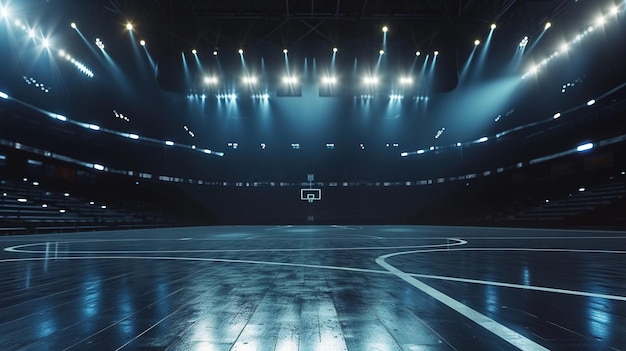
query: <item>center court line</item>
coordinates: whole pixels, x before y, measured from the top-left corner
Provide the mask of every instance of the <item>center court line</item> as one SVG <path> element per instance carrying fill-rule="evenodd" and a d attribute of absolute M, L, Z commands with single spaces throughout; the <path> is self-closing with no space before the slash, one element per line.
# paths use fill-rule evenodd
<path fill-rule="evenodd" d="M 486 329 L 510 344 L 524 351 L 548 351 L 548 349 L 503 325 L 454 299 L 422 282 L 416 279 L 409 274 L 402 271 L 387 263 L 385 259 L 396 256 L 414 252 L 398 252 L 376 257 L 376 263 L 398 277 L 447 306 Z"/>

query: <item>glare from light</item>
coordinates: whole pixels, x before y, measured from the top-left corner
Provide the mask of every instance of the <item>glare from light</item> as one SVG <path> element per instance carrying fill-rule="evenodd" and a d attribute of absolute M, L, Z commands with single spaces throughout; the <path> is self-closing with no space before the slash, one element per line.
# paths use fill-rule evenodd
<path fill-rule="evenodd" d="M 241 56 L 244 52 L 244 50 L 243 49 L 239 49 L 238 52 Z"/>
<path fill-rule="evenodd" d="M 424 154 L 425 152 L 425 150 L 421 149 L 419 150 L 417 150 L 417 154 Z"/>
<path fill-rule="evenodd" d="M 376 85 L 378 83 L 378 79 L 377 77 L 367 76 L 369 77 L 365 77 L 363 80 L 365 84 L 374 85 Z"/>
<path fill-rule="evenodd" d="M 416 51 L 415 55 L 418 56 L 422 55 L 421 54 L 421 52 L 420 51 Z"/>
<path fill-rule="evenodd" d="M 386 33 L 387 31 L 388 33 L 388 27 L 387 26 L 383 26 L 382 29 L 382 31 Z"/>
<path fill-rule="evenodd" d="M 581 187 L 577 190 L 580 192 L 582 192 L 586 191 L 586 188 L 585 187 Z"/>
<path fill-rule="evenodd" d="M 596 102 L 596 100 L 594 99 L 592 99 L 587 102 L 587 106 L 591 106 L 595 104 Z"/>
<path fill-rule="evenodd" d="M 407 157 L 408 156 L 408 152 L 402 152 L 401 155 L 401 157 Z"/>
<path fill-rule="evenodd" d="M 127 23 L 126 25 L 126 29 L 130 31 L 134 30 L 133 29 L 133 25 L 131 23 Z"/>
<path fill-rule="evenodd" d="M 31 39 L 35 37 L 35 31 L 33 29 L 29 29 L 28 32 L 29 39 L 30 37 Z"/>
<path fill-rule="evenodd" d="M 544 27 L 544 30 L 549 30 L 547 29 L 551 28 L 552 25 L 551 22 L 547 22 Z"/>
<path fill-rule="evenodd" d="M 477 39 L 474 41 L 474 45 L 476 46 L 479 46 L 481 42 L 479 39 Z"/>
<path fill-rule="evenodd" d="M 256 84 L 257 82 L 257 81 L 256 77 L 252 76 L 248 76 L 243 78 L 243 83 L 246 84 Z"/>
<path fill-rule="evenodd" d="M 495 30 L 497 26 L 495 23 L 492 23 L 490 27 L 491 30 Z"/>
<path fill-rule="evenodd" d="M 286 84 L 297 84 L 298 82 L 298 81 L 297 77 L 289 76 L 284 76 L 282 79 L 283 83 Z"/>
<path fill-rule="evenodd" d="M 284 48 L 286 49 L 283 49 L 283 53 L 286 54 L 288 53 L 288 49 Z"/>
<path fill-rule="evenodd" d="M 0 98 L 5 99 L 5 100 L 9 99 L 9 98 L 8 94 L 4 93 L 5 92 L 0 92 Z"/>
<path fill-rule="evenodd" d="M 73 22 L 70 24 L 71 28 L 76 29 L 77 27 L 76 23 Z"/>
<path fill-rule="evenodd" d="M 17 201 L 21 203 L 26 203 L 27 201 L 27 199 L 23 198 L 18 198 Z"/>
<path fill-rule="evenodd" d="M 413 84 L 413 80 L 412 77 L 400 77 L 399 82 L 403 85 L 409 85 Z"/>
<path fill-rule="evenodd" d="M 128 136 L 130 139 L 137 140 L 139 139 L 139 135 L 135 134 L 129 134 Z"/>
<path fill-rule="evenodd" d="M 483 143 L 489 140 L 489 138 L 485 136 L 486 137 L 480 137 L 482 138 L 478 139 L 478 142 Z"/>
<path fill-rule="evenodd" d="M 174 144 L 174 142 L 172 141 L 167 140 L 169 141 L 165 141 L 165 144 L 168 146 L 173 146 Z"/>
<path fill-rule="evenodd" d="M 8 17 L 9 13 L 8 15 L 8 9 L 7 9 L 3 6 L 0 5 L 0 17 L 4 18 Z"/>
<path fill-rule="evenodd" d="M 88 128 L 95 131 L 99 131 L 101 129 L 100 126 L 94 124 L 90 124 L 89 123 Z"/>
<path fill-rule="evenodd" d="M 619 11 L 619 8 L 617 6 L 613 6 L 611 9 L 610 13 L 613 15 L 617 15 Z"/>
<path fill-rule="evenodd" d="M 562 44 L 560 48 L 560 52 L 563 53 L 567 53 L 569 50 L 569 44 L 565 43 L 566 44 Z"/>
<path fill-rule="evenodd" d="M 67 121 L 67 117 L 64 116 L 59 114 L 53 114 L 50 116 L 56 119 L 64 122 Z"/>
<path fill-rule="evenodd" d="M 439 51 L 434 51 L 434 55 L 437 56 L 439 55 Z"/>
<path fill-rule="evenodd" d="M 146 44 L 145 40 L 140 40 L 140 42 L 139 42 L 141 46 L 146 46 Z"/>
<path fill-rule="evenodd" d="M 104 171 L 105 169 L 106 168 L 102 165 L 98 164 L 93 164 L 93 168 L 100 171 Z"/>
<path fill-rule="evenodd" d="M 339 50 L 338 49 L 337 47 L 333 47 L 332 51 L 335 53 Z"/>
<path fill-rule="evenodd" d="M 204 83 L 207 84 L 216 84 L 218 81 L 217 77 L 213 76 L 208 76 L 204 77 Z"/>
<path fill-rule="evenodd" d="M 379 55 L 383 55 L 384 54 L 384 50 L 380 49 L 382 50 L 379 50 Z"/>
<path fill-rule="evenodd" d="M 192 51 L 191 51 L 193 55 L 197 55 L 197 50 L 196 49 L 192 49 Z"/>
<path fill-rule="evenodd" d="M 42 41 L 42 46 L 45 48 L 49 48 L 50 46 L 50 40 L 48 38 L 44 38 Z"/>
<path fill-rule="evenodd" d="M 560 112 L 558 112 L 554 114 L 553 118 L 556 119 L 560 118 L 562 115 Z"/>
<path fill-rule="evenodd" d="M 595 22 L 596 25 L 601 26 L 605 24 L 606 20 L 607 19 L 603 16 L 601 16 L 597 18 Z"/>
<path fill-rule="evenodd" d="M 593 149 L 594 145 L 593 143 L 587 143 L 577 146 L 576 151 L 580 152 L 587 151 Z"/>
<path fill-rule="evenodd" d="M 322 78 L 322 82 L 326 84 L 335 84 L 337 82 L 337 78 L 333 76 L 327 76 Z"/>
<path fill-rule="evenodd" d="M 213 53 L 214 56 L 217 56 L 218 55 L 218 51 L 216 50 L 214 50 Z"/>

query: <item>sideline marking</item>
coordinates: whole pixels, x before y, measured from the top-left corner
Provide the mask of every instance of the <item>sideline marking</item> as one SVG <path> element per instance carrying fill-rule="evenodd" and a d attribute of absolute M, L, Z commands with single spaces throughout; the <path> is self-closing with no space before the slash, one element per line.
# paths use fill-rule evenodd
<path fill-rule="evenodd" d="M 526 351 L 548 351 L 548 349 L 503 325 L 454 299 L 443 293 L 418 280 L 406 273 L 385 262 L 386 258 L 413 252 L 399 252 L 376 257 L 376 263 L 398 277 L 425 293 L 466 317 L 507 342 L 520 349 Z"/>

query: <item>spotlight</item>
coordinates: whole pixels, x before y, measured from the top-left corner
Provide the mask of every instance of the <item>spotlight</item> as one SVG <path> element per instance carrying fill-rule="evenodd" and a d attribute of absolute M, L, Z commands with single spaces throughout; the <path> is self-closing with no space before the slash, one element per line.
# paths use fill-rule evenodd
<path fill-rule="evenodd" d="M 376 85 L 378 83 L 378 79 L 377 77 L 373 77 L 369 76 L 370 77 L 365 77 L 363 81 L 364 81 L 365 84 L 374 85 Z"/>
<path fill-rule="evenodd" d="M 332 51 L 335 53 L 339 50 L 338 49 L 337 47 L 333 47 Z"/>
<path fill-rule="evenodd" d="M 563 115 L 559 112 L 558 112 L 554 114 L 553 117 L 555 119 L 557 119 L 561 117 Z"/>
<path fill-rule="evenodd" d="M 479 42 L 481 41 L 477 39 L 474 41 L 474 45 L 477 46 L 479 46 L 481 42 Z"/>
<path fill-rule="evenodd" d="M 420 51 L 416 51 L 415 55 L 418 56 L 422 55 L 421 54 L 421 52 Z"/>
<path fill-rule="evenodd" d="M 8 17 L 8 9 L 7 9 L 4 7 L 0 5 L 0 17 L 4 18 Z"/>
<path fill-rule="evenodd" d="M 130 31 L 134 30 L 133 29 L 133 25 L 131 23 L 127 23 L 126 25 L 126 29 Z"/>
<path fill-rule="evenodd" d="M 286 54 L 288 53 L 288 51 L 285 47 L 285 49 L 283 49 L 283 53 Z"/>
<path fill-rule="evenodd" d="M 197 50 L 196 49 L 192 49 L 192 51 L 191 51 L 193 55 L 197 55 Z"/>
<path fill-rule="evenodd" d="M 217 56 L 218 55 L 218 51 L 216 50 L 214 50 L 213 53 L 214 56 Z"/>
<path fill-rule="evenodd" d="M 617 6 L 613 6 L 611 9 L 610 13 L 613 15 L 617 15 L 619 11 L 619 8 Z"/>
<path fill-rule="evenodd" d="M 552 25 L 551 22 L 547 22 L 544 27 L 544 30 L 549 30 L 547 29 L 551 28 Z"/>
<path fill-rule="evenodd" d="M 31 39 L 35 37 L 35 33 L 33 29 L 29 29 L 28 32 L 29 39 L 30 37 Z"/>
<path fill-rule="evenodd" d="M 382 50 L 379 50 L 379 55 L 383 55 L 384 54 L 384 50 L 380 49 Z"/>
<path fill-rule="evenodd" d="M 439 51 L 434 51 L 434 55 L 436 56 L 439 55 Z"/>
<path fill-rule="evenodd" d="M 77 27 L 76 23 L 73 22 L 70 24 L 71 28 L 76 29 L 77 29 Z"/>
<path fill-rule="evenodd" d="M 256 77 L 253 76 L 243 77 L 243 82 L 246 84 L 256 84 L 257 80 Z"/>
<path fill-rule="evenodd" d="M 382 29 L 382 30 L 384 33 L 388 32 L 388 27 L 387 26 L 383 26 Z"/>
<path fill-rule="evenodd" d="M 145 40 L 140 40 L 140 42 L 139 42 L 141 46 L 146 46 L 146 44 Z"/>
<path fill-rule="evenodd" d="M 297 77 L 284 76 L 282 79 L 283 83 L 286 84 L 297 84 L 298 80 L 297 81 Z"/>
<path fill-rule="evenodd" d="M 594 144 L 592 143 L 588 143 L 584 144 L 577 146 L 576 150 L 579 152 L 581 152 L 593 149 L 594 148 Z"/>
<path fill-rule="evenodd" d="M 168 146 L 174 146 L 175 143 L 172 141 L 168 141 L 170 140 L 166 141 L 165 140 L 165 144 Z"/>
<path fill-rule="evenodd" d="M 48 38 L 44 38 L 42 41 L 42 46 L 45 48 L 49 48 L 50 46 L 50 40 Z"/>
<path fill-rule="evenodd" d="M 485 136 L 486 137 L 480 137 L 482 138 L 478 139 L 478 142 L 483 143 L 489 140 L 489 138 Z"/>
<path fill-rule="evenodd" d="M 596 102 L 596 100 L 594 99 L 592 99 L 587 102 L 587 106 L 591 106 L 595 104 Z"/>
<path fill-rule="evenodd" d="M 596 24 L 596 25 L 600 26 L 604 25 L 606 21 L 605 17 L 601 16 L 602 17 L 598 17 L 595 22 Z"/>
<path fill-rule="evenodd" d="M 9 98 L 8 94 L 4 93 L 5 92 L 0 92 L 0 98 L 7 100 Z"/>
<path fill-rule="evenodd" d="M 238 52 L 240 55 L 244 53 L 244 50 L 243 49 L 239 49 Z"/>
<path fill-rule="evenodd" d="M 496 25 L 495 23 L 492 23 L 490 27 L 492 29 L 490 30 L 495 30 L 497 26 Z"/>

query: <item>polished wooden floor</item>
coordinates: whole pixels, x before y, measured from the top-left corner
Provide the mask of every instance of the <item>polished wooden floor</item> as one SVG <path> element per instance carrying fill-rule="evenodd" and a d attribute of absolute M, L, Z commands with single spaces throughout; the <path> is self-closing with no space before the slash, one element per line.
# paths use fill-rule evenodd
<path fill-rule="evenodd" d="M 151 230 L 0 237 L 0 350 L 440 350 L 626 350 L 626 232 L 571 231 L 454 227 L 388 226 L 285 226 L 277 227 L 202 227 Z"/>

